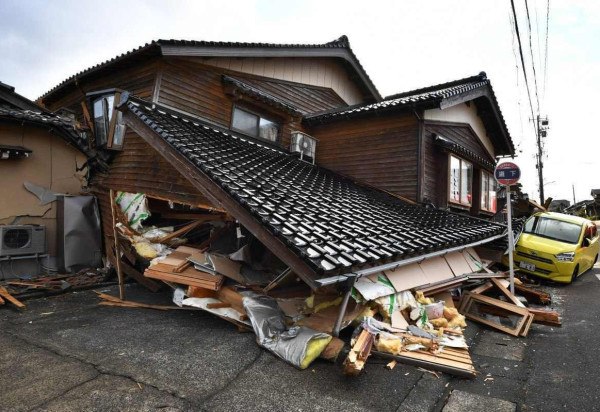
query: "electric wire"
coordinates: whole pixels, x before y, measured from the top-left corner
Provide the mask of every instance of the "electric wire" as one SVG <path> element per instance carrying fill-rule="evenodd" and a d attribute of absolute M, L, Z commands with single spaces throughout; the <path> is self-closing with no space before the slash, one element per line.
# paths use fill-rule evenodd
<path fill-rule="evenodd" d="M 528 27 L 529 49 L 530 49 L 532 72 L 533 70 L 534 85 L 534 89 L 536 98 L 537 106 L 537 112 L 539 116 L 540 110 L 540 102 L 539 98 L 537 77 L 535 63 L 535 61 L 532 44 L 532 36 L 531 23 L 529 9 L 528 4 L 528 0 L 524 0 L 526 12 L 526 16 Z"/>
<path fill-rule="evenodd" d="M 547 83 L 547 77 L 548 55 L 548 45 L 549 23 L 550 1 L 551 0 L 547 0 L 546 24 L 545 43 L 544 69 L 543 82 L 543 95 L 545 98 Z"/>
<path fill-rule="evenodd" d="M 527 92 L 532 119 L 536 119 L 534 111 L 529 84 L 522 47 L 516 11 L 515 9 L 514 0 L 511 0 L 511 5 L 513 16 L 514 27 L 518 42 L 519 53 Z M 538 131 L 536 125 L 532 123 L 536 137 L 537 139 Z"/>

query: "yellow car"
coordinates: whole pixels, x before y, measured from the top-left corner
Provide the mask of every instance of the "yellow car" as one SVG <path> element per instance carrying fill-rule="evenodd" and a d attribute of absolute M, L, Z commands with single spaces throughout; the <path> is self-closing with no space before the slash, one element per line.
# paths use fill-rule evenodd
<path fill-rule="evenodd" d="M 600 247 L 598 231 L 596 226 L 588 219 L 558 213 L 540 212 L 528 219 L 524 225 L 513 255 L 516 268 L 526 273 L 545 278 L 556 282 L 571 283 L 581 274 L 592 268 L 598 259 Z"/>

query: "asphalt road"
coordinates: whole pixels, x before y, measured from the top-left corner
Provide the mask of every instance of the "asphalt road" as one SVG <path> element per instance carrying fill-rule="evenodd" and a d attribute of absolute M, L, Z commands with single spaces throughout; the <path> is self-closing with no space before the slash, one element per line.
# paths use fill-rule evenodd
<path fill-rule="evenodd" d="M 456 379 L 444 374 L 439 377 L 400 363 L 392 372 L 384 368 L 385 361 L 370 358 L 364 374 L 356 378 L 342 376 L 338 366 L 318 360 L 306 371 L 298 371 L 257 346 L 252 333 L 240 333 L 228 323 L 203 312 L 169 311 L 99 307 L 94 293 L 89 291 L 30 301 L 27 309 L 21 312 L 0 306 L 0 411 L 58 411 L 117 410 L 144 411 L 231 410 L 310 411 L 314 410 L 383 411 L 543 411 L 600 410 L 600 395 L 596 389 L 600 368 L 597 357 L 600 269 L 596 268 L 570 286 L 545 286 L 553 295 L 553 307 L 563 314 L 563 328 L 534 325 L 527 338 L 515 338 L 470 324 L 466 331 L 471 345 L 474 362 L 480 374 L 475 380 Z M 164 303 L 170 299 L 168 294 L 151 294 L 134 285 L 127 285 L 128 299 Z M 115 287 L 107 291 L 117 295 Z"/>

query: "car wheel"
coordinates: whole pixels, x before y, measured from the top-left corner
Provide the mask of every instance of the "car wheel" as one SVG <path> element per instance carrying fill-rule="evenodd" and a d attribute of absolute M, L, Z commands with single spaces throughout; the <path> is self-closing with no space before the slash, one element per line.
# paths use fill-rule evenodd
<path fill-rule="evenodd" d="M 577 265 L 574 270 L 572 275 L 571 282 L 572 284 L 577 278 L 578 273 L 579 269 L 579 266 Z"/>

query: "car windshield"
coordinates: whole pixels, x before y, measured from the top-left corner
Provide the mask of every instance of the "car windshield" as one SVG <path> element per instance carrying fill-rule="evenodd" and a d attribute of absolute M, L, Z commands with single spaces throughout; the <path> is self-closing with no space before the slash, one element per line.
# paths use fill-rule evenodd
<path fill-rule="evenodd" d="M 534 234 L 543 237 L 567 243 L 575 244 L 578 242 L 581 231 L 581 226 L 576 224 L 549 218 L 537 216 L 529 219 L 524 226 L 523 231 L 525 233 Z"/>

